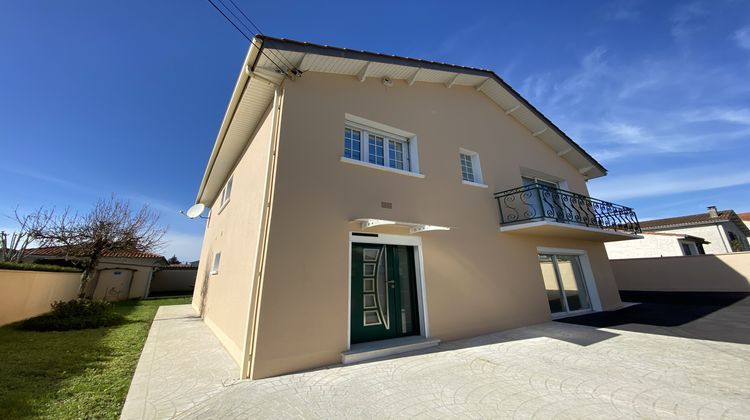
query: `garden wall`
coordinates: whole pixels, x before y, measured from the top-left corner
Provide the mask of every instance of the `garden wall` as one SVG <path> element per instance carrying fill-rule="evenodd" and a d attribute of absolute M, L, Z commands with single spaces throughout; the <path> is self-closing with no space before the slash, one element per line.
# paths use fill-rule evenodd
<path fill-rule="evenodd" d="M 72 272 L 53 272 L 10 270 L 0 269 L 0 326 L 13 322 L 33 317 L 49 311 L 51 303 L 58 300 L 67 301 L 77 297 L 82 273 Z"/>
<path fill-rule="evenodd" d="M 151 281 L 149 291 L 149 296 L 182 295 L 193 295 L 197 272 L 197 267 L 168 267 L 166 268 L 161 268 L 154 272 Z"/>
<path fill-rule="evenodd" d="M 661 291 L 684 292 L 750 292 L 750 252 L 723 254 L 646 258 L 611 260 L 611 265 L 619 289 L 625 291 Z"/>

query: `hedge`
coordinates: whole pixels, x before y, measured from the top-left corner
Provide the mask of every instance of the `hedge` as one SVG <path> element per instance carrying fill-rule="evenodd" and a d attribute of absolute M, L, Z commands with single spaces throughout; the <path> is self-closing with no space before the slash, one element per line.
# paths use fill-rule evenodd
<path fill-rule="evenodd" d="M 35 271 L 60 272 L 75 272 L 79 273 L 83 271 L 82 270 L 70 267 L 65 267 L 52 265 L 38 264 L 30 264 L 10 262 L 0 262 L 0 269 L 12 270 Z"/>

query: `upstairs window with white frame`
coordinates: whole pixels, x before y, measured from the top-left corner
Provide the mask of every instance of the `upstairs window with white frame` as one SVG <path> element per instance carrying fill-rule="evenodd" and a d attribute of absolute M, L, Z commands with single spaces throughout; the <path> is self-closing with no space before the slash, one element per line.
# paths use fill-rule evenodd
<path fill-rule="evenodd" d="M 407 172 L 415 172 L 419 171 L 412 156 L 416 154 L 416 146 L 415 139 L 404 135 L 391 132 L 384 128 L 371 127 L 362 123 L 347 120 L 344 130 L 344 158 L 359 161 L 370 164 Z"/>
<path fill-rule="evenodd" d="M 483 181 L 479 159 L 479 155 L 475 152 L 469 151 L 461 148 L 459 154 L 462 178 L 464 182 L 476 184 L 483 184 Z"/>
<path fill-rule="evenodd" d="M 233 179 L 232 175 L 228 180 L 223 189 L 221 193 L 221 197 L 220 208 L 223 208 L 230 199 L 231 195 Z"/>

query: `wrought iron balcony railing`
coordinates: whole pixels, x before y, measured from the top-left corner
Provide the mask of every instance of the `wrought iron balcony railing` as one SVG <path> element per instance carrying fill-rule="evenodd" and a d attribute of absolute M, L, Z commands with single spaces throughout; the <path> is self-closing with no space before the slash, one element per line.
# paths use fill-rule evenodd
<path fill-rule="evenodd" d="M 638 234 L 641 230 L 635 211 L 631 208 L 582 195 L 540 184 L 535 183 L 494 194 L 499 206 L 501 225 L 509 225 L 539 221 L 549 221 Z"/>

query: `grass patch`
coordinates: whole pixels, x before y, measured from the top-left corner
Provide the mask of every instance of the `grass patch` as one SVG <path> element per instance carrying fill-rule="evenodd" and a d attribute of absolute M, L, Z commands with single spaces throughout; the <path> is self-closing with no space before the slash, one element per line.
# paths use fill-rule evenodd
<path fill-rule="evenodd" d="M 118 419 L 139 357 L 153 319 L 159 306 L 190 303 L 190 297 L 181 298 L 126 301 L 115 304 L 115 311 L 124 318 L 124 323 L 114 326 L 83 330 L 42 332 L 22 331 L 15 325 L 0 327 L 0 406 L 3 418 L 47 418 L 51 419 L 74 418 Z"/>
<path fill-rule="evenodd" d="M 33 264 L 21 263 L 2 261 L 0 264 L 0 269 L 14 270 L 31 271 L 65 272 L 75 272 L 79 273 L 83 271 L 78 268 L 44 264 Z"/>

